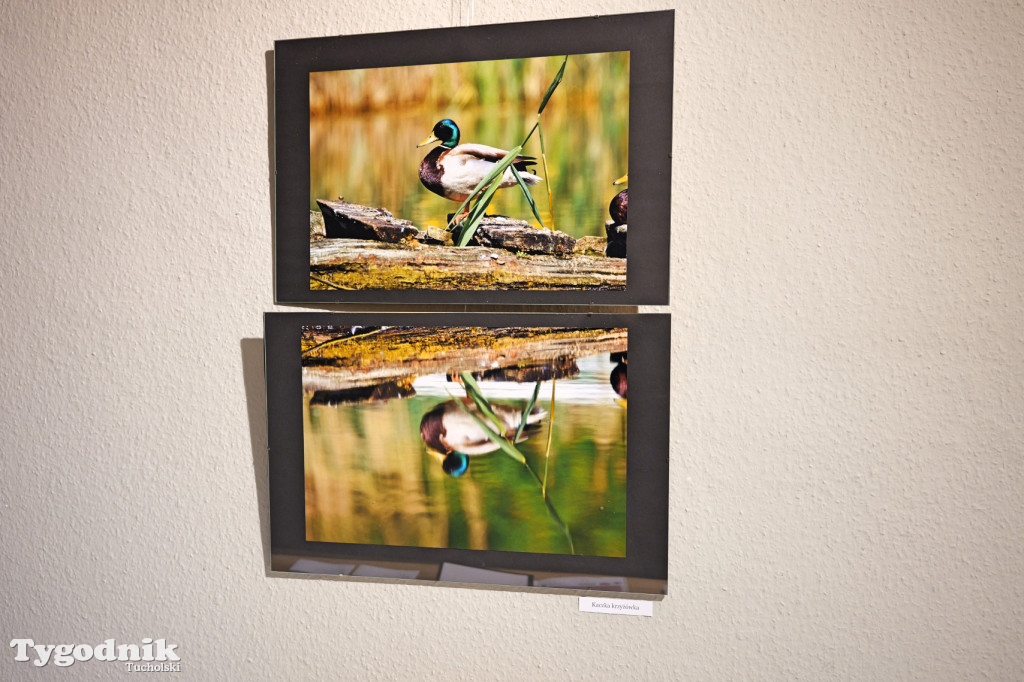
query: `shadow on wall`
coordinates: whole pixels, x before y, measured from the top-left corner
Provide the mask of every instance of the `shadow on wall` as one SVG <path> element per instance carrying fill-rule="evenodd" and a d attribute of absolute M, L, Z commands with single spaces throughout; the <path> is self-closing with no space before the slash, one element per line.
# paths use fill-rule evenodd
<path fill-rule="evenodd" d="M 247 413 L 249 424 L 255 484 L 263 550 L 264 573 L 269 575 L 271 554 L 269 501 L 269 472 L 265 376 L 264 363 L 264 340 L 259 338 L 245 338 L 240 341 Z"/>

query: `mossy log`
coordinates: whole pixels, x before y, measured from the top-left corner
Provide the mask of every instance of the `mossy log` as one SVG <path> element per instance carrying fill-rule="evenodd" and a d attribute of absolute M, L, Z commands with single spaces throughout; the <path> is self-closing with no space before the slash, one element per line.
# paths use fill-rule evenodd
<path fill-rule="evenodd" d="M 362 289 L 511 290 L 556 290 L 561 289 L 622 290 L 626 284 L 626 261 L 602 256 L 604 240 L 589 237 L 577 241 L 561 233 L 552 233 L 529 227 L 522 229 L 510 224 L 522 222 L 500 217 L 488 218 L 495 224 L 485 227 L 484 245 L 462 247 L 440 244 L 435 234 L 428 230 L 420 230 L 377 209 L 339 202 L 319 202 L 326 212 L 311 212 L 310 285 L 313 290 L 335 289 L 352 290 Z M 332 236 L 344 232 L 345 238 L 322 238 L 324 231 Z M 534 250 L 549 250 L 555 253 L 526 253 Z M 523 251 L 509 249 L 521 243 Z M 323 220 L 333 224 L 325 228 Z"/>
<path fill-rule="evenodd" d="M 335 391 L 392 382 L 402 383 L 420 375 L 469 371 L 485 379 L 489 370 L 526 370 L 547 365 L 564 368 L 571 375 L 575 358 L 604 353 L 625 352 L 627 344 L 627 329 L 614 329 L 435 327 L 390 327 L 350 335 L 346 330 L 305 329 L 301 339 L 304 391 Z M 527 370 L 517 379 L 512 372 L 501 376 L 502 380 L 536 381 L 536 376 Z"/>
<path fill-rule="evenodd" d="M 483 247 L 449 247 L 426 245 L 400 245 L 352 239 L 326 239 L 311 243 L 310 252 L 311 289 L 406 289 L 419 288 L 445 290 L 488 289 L 523 290 L 550 289 L 624 289 L 626 282 L 626 260 L 578 254 L 567 258 L 545 255 L 514 254 L 505 250 Z"/>

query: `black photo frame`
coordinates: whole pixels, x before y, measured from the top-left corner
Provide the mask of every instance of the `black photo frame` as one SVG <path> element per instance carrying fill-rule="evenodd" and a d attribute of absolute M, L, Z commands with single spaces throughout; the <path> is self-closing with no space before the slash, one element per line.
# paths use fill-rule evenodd
<path fill-rule="evenodd" d="M 265 313 L 265 349 L 268 404 L 269 484 L 272 570 L 289 571 L 297 559 L 319 562 L 374 564 L 390 568 L 415 567 L 420 581 L 445 581 L 446 567 L 457 566 L 470 571 L 507 571 L 512 578 L 504 584 L 523 587 L 533 584 L 530 575 L 566 576 L 561 586 L 600 590 L 601 578 L 619 579 L 625 593 L 667 594 L 670 316 L 661 314 L 493 314 L 405 313 L 397 314 L 329 313 Z M 626 557 L 609 557 L 306 541 L 301 338 L 303 327 L 338 328 L 352 325 L 414 327 L 564 327 L 606 329 L 624 327 L 628 330 L 630 382 L 634 387 L 633 404 L 626 422 Z M 577 576 L 587 576 L 591 581 L 572 584 Z M 477 582 L 469 577 L 455 582 Z"/>
<path fill-rule="evenodd" d="M 275 297 L 278 302 L 309 303 L 346 302 L 420 304 L 485 304 L 659 305 L 668 303 L 674 10 L 524 23 L 276 41 L 274 52 L 276 191 L 275 240 Z M 515 289 L 459 290 L 409 289 L 311 290 L 309 223 L 310 169 L 309 76 L 311 72 L 617 51 L 630 51 L 629 101 L 630 221 L 634 226 L 628 252 L 624 290 L 588 289 L 519 290 Z"/>

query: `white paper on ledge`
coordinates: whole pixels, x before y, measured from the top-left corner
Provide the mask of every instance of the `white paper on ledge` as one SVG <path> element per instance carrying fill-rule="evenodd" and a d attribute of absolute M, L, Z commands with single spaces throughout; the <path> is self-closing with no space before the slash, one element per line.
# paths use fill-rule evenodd
<path fill-rule="evenodd" d="M 355 568 L 355 564 L 338 564 L 308 559 L 299 559 L 290 567 L 289 571 L 294 572 L 312 574 L 341 575 L 347 575 Z"/>
<path fill-rule="evenodd" d="M 529 575 L 472 567 L 446 562 L 442 564 L 438 580 L 446 582 L 455 582 L 523 586 L 528 586 L 530 581 Z"/>
<path fill-rule="evenodd" d="M 351 574 L 352 576 L 403 579 L 414 579 L 419 577 L 419 570 L 415 569 L 395 569 L 373 565 L 361 564 Z"/>

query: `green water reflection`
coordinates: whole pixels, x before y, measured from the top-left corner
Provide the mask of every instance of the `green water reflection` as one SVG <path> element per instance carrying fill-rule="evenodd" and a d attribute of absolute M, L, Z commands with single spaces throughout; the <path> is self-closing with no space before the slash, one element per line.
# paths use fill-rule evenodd
<path fill-rule="evenodd" d="M 568 539 L 546 504 L 537 480 L 525 467 L 500 451 L 470 457 L 468 471 L 456 478 L 445 474 L 438 457 L 430 453 L 419 435 L 422 416 L 451 398 L 439 395 L 421 396 L 379 403 L 311 405 L 308 393 L 304 400 L 304 421 L 307 539 L 318 541 L 556 553 L 569 553 Z M 555 400 L 554 432 L 547 478 L 547 498 L 569 530 L 577 555 L 625 556 L 626 464 L 626 411 L 607 380 L 614 365 L 606 355 L 592 360 L 595 371 L 585 371 L 578 378 L 557 381 L 556 399 L 560 390 L 569 398 Z M 535 434 L 518 445 L 535 472 L 544 472 L 544 455 L 551 419 L 547 416 Z M 587 383 L 586 401 L 573 401 L 572 384 Z M 500 399 L 493 401 L 522 408 L 525 401 Z M 548 388 L 538 405 L 549 411 Z M 485 395 L 490 384 L 480 382 Z"/>

